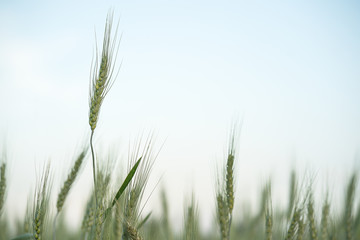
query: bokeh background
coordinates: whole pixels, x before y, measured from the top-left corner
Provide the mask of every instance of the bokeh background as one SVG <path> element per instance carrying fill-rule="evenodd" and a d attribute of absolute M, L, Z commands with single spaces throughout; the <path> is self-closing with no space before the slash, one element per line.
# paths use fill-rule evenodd
<path fill-rule="evenodd" d="M 32 194 L 41 168 L 47 160 L 51 162 L 53 178 L 53 195 L 57 194 L 70 166 L 73 157 L 89 136 L 88 115 L 88 101 L 90 68 L 96 41 L 100 46 L 107 12 L 112 8 L 122 36 L 118 58 L 122 65 L 116 82 L 104 102 L 95 136 L 96 151 L 105 162 L 109 153 L 120 162 L 113 171 L 124 172 L 130 141 L 153 130 L 157 141 L 156 148 L 161 150 L 153 169 L 146 197 L 156 188 L 146 205 L 146 211 L 156 211 L 160 207 L 158 196 L 162 187 L 166 188 L 170 202 L 170 216 L 174 223 L 182 223 L 184 201 L 194 193 L 200 207 L 201 221 L 205 229 L 211 225 L 215 214 L 214 201 L 216 166 L 224 160 L 229 130 L 233 121 L 242 122 L 236 175 L 237 179 L 235 217 L 240 215 L 246 201 L 256 207 L 261 186 L 271 177 L 273 184 L 273 202 L 277 204 L 285 203 L 290 169 L 295 168 L 305 177 L 311 175 L 320 196 L 330 187 L 336 204 L 338 184 L 343 187 L 344 177 L 359 166 L 360 128 L 360 4 L 356 1 L 151 1 L 19 1 L 1 0 L 0 5 L 0 123 L 1 144 L 7 151 L 9 182 L 5 212 L 13 219 L 23 216 L 28 196 Z M 92 184 L 90 157 L 66 204 L 67 218 L 77 228 Z"/>

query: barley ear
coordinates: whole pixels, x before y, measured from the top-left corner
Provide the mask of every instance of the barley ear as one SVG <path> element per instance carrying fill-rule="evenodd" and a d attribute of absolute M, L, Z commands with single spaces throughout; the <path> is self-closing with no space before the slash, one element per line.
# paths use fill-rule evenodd
<path fill-rule="evenodd" d="M 289 198 L 287 216 L 288 220 L 290 220 L 291 216 L 292 213 L 295 206 L 295 202 L 297 198 L 298 192 L 298 186 L 296 172 L 297 171 L 293 170 L 291 172 L 290 181 Z"/>
<path fill-rule="evenodd" d="M 63 205 L 70 190 L 72 185 L 74 182 L 77 176 L 84 159 L 87 151 L 87 149 L 84 149 L 77 158 L 65 182 L 64 182 L 59 194 L 58 193 L 57 203 L 56 208 L 57 206 L 57 213 L 59 213 L 62 209 Z"/>
<path fill-rule="evenodd" d="M 129 163 L 129 168 L 133 166 L 129 172 L 128 178 L 131 172 L 135 172 L 131 175 L 130 181 L 127 185 L 126 190 L 124 196 L 125 200 L 123 212 L 124 213 L 122 226 L 123 232 L 122 236 L 124 240 L 129 239 L 141 239 L 140 234 L 137 228 L 136 228 L 139 224 L 139 219 L 141 212 L 143 208 L 140 208 L 141 199 L 142 199 L 144 192 L 146 186 L 157 154 L 154 154 L 153 149 L 153 138 L 151 133 L 146 141 L 142 143 L 141 139 L 135 144 L 133 152 L 130 154 Z M 142 152 L 139 151 L 143 148 Z"/>
<path fill-rule="evenodd" d="M 185 236 L 184 237 L 185 240 L 196 240 L 200 238 L 199 230 L 199 226 L 198 209 L 196 204 L 195 202 L 194 195 L 193 193 L 191 200 L 191 201 L 185 209 L 185 218 L 184 216 L 185 221 L 184 232 Z"/>
<path fill-rule="evenodd" d="M 301 218 L 301 210 L 299 208 L 295 207 L 293 213 L 290 224 L 288 228 L 287 234 L 286 235 L 285 240 L 290 240 L 294 238 L 297 230 L 298 228 L 299 219 Z"/>
<path fill-rule="evenodd" d="M 88 149 L 84 149 L 80 154 L 74 163 L 74 165 L 71 170 L 65 182 L 64 182 L 59 194 L 58 195 L 56 207 L 57 207 L 57 212 L 54 219 L 53 224 L 53 240 L 57 239 L 56 238 L 56 223 L 58 215 L 62 209 L 64 203 L 73 183 L 74 183 L 86 154 L 87 150 Z"/>
<path fill-rule="evenodd" d="M 115 66 L 118 48 L 119 46 L 117 42 L 117 28 L 113 37 L 112 35 L 113 17 L 113 12 L 109 11 L 106 21 L 103 41 L 102 50 L 101 54 L 99 54 L 96 47 L 96 56 L 94 61 L 91 67 L 92 69 L 90 77 L 89 110 L 89 123 L 91 131 L 90 141 L 90 145 L 92 157 L 93 178 L 94 186 L 95 209 L 97 209 L 97 196 L 96 173 L 96 163 L 93 144 L 93 137 L 95 129 L 97 125 L 99 115 L 101 106 L 106 95 L 110 89 L 114 82 L 116 78 L 116 74 L 114 75 Z M 96 219 L 96 213 L 95 216 Z"/>
<path fill-rule="evenodd" d="M 171 240 L 173 239 L 171 227 L 169 220 L 169 212 L 168 201 L 165 189 L 163 188 L 161 192 L 161 197 L 162 215 L 162 226 L 164 233 L 164 237 L 167 239 Z"/>
<path fill-rule="evenodd" d="M 298 219 L 297 225 L 298 227 L 297 232 L 297 236 L 296 240 L 302 240 L 304 235 L 305 229 L 305 223 L 303 217 L 304 216 L 300 216 Z"/>
<path fill-rule="evenodd" d="M 270 182 L 267 186 L 267 196 L 265 206 L 265 220 L 266 240 L 272 240 L 272 236 L 273 220 L 273 214 L 271 196 L 271 186 Z"/>
<path fill-rule="evenodd" d="M 227 161 L 226 170 L 226 188 L 227 202 L 229 210 L 230 215 L 231 215 L 234 207 L 234 178 L 233 174 L 234 168 L 234 155 L 231 153 L 229 153 Z"/>
<path fill-rule="evenodd" d="M 314 209 L 314 202 L 312 192 L 310 192 L 307 208 L 308 212 L 309 229 L 310 239 L 313 240 L 318 240 L 316 224 Z"/>
<path fill-rule="evenodd" d="M 322 210 L 321 227 L 321 239 L 323 240 L 327 240 L 329 237 L 328 230 L 329 220 L 330 204 L 328 195 L 327 193 L 325 200 L 323 204 Z"/>
<path fill-rule="evenodd" d="M 218 193 L 217 196 L 216 200 L 217 206 L 217 217 L 218 223 L 220 228 L 221 240 L 228 240 L 229 228 L 229 211 L 227 205 L 226 200 L 222 194 Z"/>
<path fill-rule="evenodd" d="M 50 191 L 50 181 L 49 177 L 50 167 L 51 166 L 47 165 L 43 173 L 40 181 L 40 185 L 38 185 L 38 190 L 37 188 L 35 199 L 35 203 L 33 215 L 33 235 L 36 240 L 40 240 L 44 238 L 44 231 L 48 213 L 48 203 Z"/>
<path fill-rule="evenodd" d="M 344 224 L 346 236 L 346 240 L 352 240 L 353 238 L 353 221 L 353 207 L 354 203 L 355 191 L 357 183 L 357 174 L 355 173 L 354 172 L 348 184 L 345 202 L 344 220 Z"/>
<path fill-rule="evenodd" d="M 113 20 L 113 13 L 110 11 L 107 16 L 102 49 L 101 57 L 97 51 L 95 61 L 92 65 L 93 70 L 91 76 L 90 75 L 91 81 L 89 103 L 90 110 L 89 113 L 89 124 L 92 132 L 94 131 L 97 125 L 98 118 L 101 106 L 106 95 L 110 89 L 113 84 L 116 77 L 114 74 L 115 65 L 118 48 L 117 35 L 117 28 L 114 36 L 112 36 Z"/>
<path fill-rule="evenodd" d="M 229 210 L 230 218 L 232 217 L 232 213 L 234 206 L 234 199 L 235 201 L 234 194 L 234 164 L 236 153 L 238 141 L 238 129 L 236 125 L 234 124 L 231 131 L 228 149 L 228 153 L 226 165 L 226 191 L 227 203 Z M 230 221 L 231 223 L 231 218 Z"/>
<path fill-rule="evenodd" d="M 6 187 L 6 175 L 5 177 L 6 171 L 6 164 L 7 163 L 3 162 L 0 167 L 0 215 L 1 217 L 2 210 L 4 206 L 5 199 Z"/>

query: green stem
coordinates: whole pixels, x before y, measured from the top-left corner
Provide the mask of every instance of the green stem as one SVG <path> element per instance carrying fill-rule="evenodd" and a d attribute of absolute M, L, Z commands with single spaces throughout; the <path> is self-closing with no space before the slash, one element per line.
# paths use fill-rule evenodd
<path fill-rule="evenodd" d="M 96 179 L 96 170 L 95 165 L 96 167 L 95 160 L 95 156 L 93 147 L 93 143 L 92 142 L 93 138 L 94 130 L 92 130 L 90 138 L 90 145 L 92 156 L 93 173 L 94 190 L 95 204 L 94 225 L 96 222 L 96 213 L 98 204 L 97 203 L 97 196 Z"/>

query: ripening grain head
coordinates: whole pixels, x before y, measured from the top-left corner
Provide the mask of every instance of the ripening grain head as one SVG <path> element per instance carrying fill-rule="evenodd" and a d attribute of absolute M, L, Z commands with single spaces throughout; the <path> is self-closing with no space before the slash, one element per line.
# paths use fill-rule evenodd
<path fill-rule="evenodd" d="M 99 54 L 96 48 L 96 56 L 94 61 L 92 65 L 92 71 L 90 79 L 91 83 L 90 87 L 89 106 L 90 107 L 89 114 L 89 124 L 93 132 L 96 127 L 101 106 L 104 99 L 106 95 L 110 89 L 116 77 L 116 73 L 114 76 L 114 68 L 116 61 L 116 57 L 118 48 L 117 35 L 117 29 L 115 32 L 114 36 L 112 36 L 113 21 L 113 14 L 110 12 L 107 17 L 104 36 L 102 50 L 101 54 Z"/>

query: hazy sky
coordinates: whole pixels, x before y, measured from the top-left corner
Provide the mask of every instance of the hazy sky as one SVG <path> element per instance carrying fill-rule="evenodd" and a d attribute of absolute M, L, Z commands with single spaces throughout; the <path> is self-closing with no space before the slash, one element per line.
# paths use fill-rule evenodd
<path fill-rule="evenodd" d="M 44 162 L 50 159 L 53 169 L 54 193 L 58 193 L 60 181 L 65 178 L 72 159 L 90 130 L 88 124 L 88 93 L 90 66 L 95 44 L 95 30 L 100 43 L 107 12 L 112 7 L 122 35 L 119 57 L 122 64 L 118 79 L 104 102 L 95 136 L 95 143 L 99 154 L 105 156 L 109 149 L 125 163 L 130 141 L 143 132 L 154 130 L 157 134 L 158 148 L 165 142 L 153 170 L 148 191 L 152 190 L 159 178 L 164 176 L 147 206 L 149 210 L 158 208 L 157 197 L 162 185 L 168 189 L 172 220 L 182 220 L 183 201 L 194 191 L 206 226 L 212 221 L 216 163 L 223 160 L 229 128 L 234 118 L 243 120 L 237 167 L 237 209 L 241 209 L 241 201 L 254 200 L 264 182 L 271 176 L 274 183 L 274 191 L 282 200 L 287 187 L 286 181 L 291 167 L 309 170 L 317 175 L 317 186 L 323 190 L 326 178 L 331 186 L 336 185 L 336 177 L 341 177 L 359 165 L 360 129 L 360 4 L 354 1 L 227 1 L 178 1 L 19 1 L 1 0 L 0 5 L 0 127 L 9 158 L 9 188 L 7 199 L 7 213 L 23 214 L 28 195 Z M 92 186 L 90 164 L 89 160 L 66 205 L 68 209 L 80 212 Z"/>

